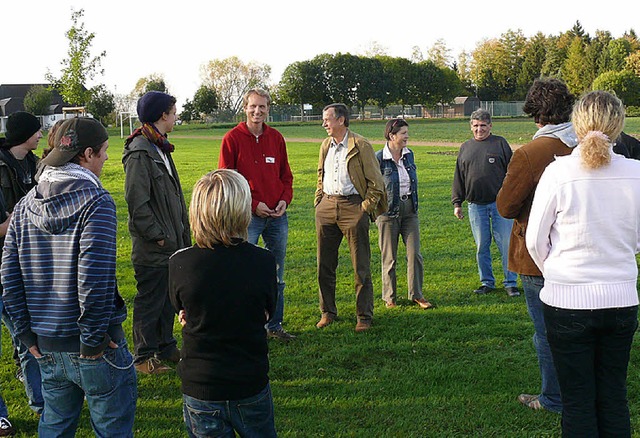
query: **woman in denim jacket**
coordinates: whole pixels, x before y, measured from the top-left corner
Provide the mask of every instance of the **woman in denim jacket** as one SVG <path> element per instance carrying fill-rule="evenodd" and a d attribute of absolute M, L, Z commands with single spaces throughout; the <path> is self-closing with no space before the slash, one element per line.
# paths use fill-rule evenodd
<path fill-rule="evenodd" d="M 403 119 L 398 118 L 387 121 L 385 132 L 386 143 L 384 148 L 376 153 L 385 185 L 388 201 L 388 211 L 375 220 L 379 230 L 379 242 L 382 258 L 382 277 L 383 289 L 382 296 L 387 308 L 396 307 L 397 290 L 396 265 L 399 236 L 401 235 L 407 251 L 407 278 L 409 299 L 424 309 L 435 307 L 422 296 L 423 272 L 423 258 L 420 251 L 420 236 L 418 210 L 417 177 L 413 151 L 407 148 L 408 134 L 408 123 Z"/>

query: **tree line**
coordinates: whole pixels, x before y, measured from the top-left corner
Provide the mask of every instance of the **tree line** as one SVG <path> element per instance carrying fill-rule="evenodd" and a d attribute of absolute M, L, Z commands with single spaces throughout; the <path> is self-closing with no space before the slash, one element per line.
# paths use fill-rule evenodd
<path fill-rule="evenodd" d="M 456 60 L 452 58 L 444 40 L 440 39 L 423 55 L 419 47 L 413 47 L 411 59 L 390 56 L 376 43 L 369 53 L 357 56 L 349 53 L 321 54 L 308 60 L 297 61 L 287 66 L 277 84 L 270 82 L 270 65 L 253 62 L 246 63 L 236 57 L 212 60 L 201 66 L 201 84 L 192 98 L 187 98 L 180 116 L 182 120 L 232 121 L 241 111 L 242 96 L 249 88 L 262 87 L 271 91 L 275 105 L 294 106 L 303 115 L 306 105 L 311 105 L 316 112 L 330 102 L 342 102 L 363 112 L 365 105 L 376 105 L 382 110 L 391 105 L 416 105 L 431 106 L 441 103 L 449 103 L 457 96 L 476 96 L 482 100 L 523 101 L 530 86 L 537 77 L 557 77 L 564 80 L 576 96 L 592 89 L 603 89 L 615 92 L 627 106 L 640 106 L 640 42 L 633 28 L 615 39 L 609 31 L 597 30 L 593 36 L 586 33 L 578 20 L 571 29 L 558 35 L 545 35 L 540 32 L 528 39 L 521 30 L 509 30 L 497 38 L 482 40 L 472 51 L 460 53 Z M 102 52 L 97 56 L 91 55 L 91 45 L 95 35 L 85 29 L 82 20 L 84 10 L 72 11 L 72 26 L 66 33 L 69 43 L 68 57 L 63 59 L 60 77 L 49 73 L 45 76 L 69 104 L 82 106 L 105 122 L 115 121 L 115 112 L 130 111 L 138 97 L 151 90 L 170 92 L 162 74 L 156 73 L 140 78 L 131 93 L 116 96 L 101 83 L 87 90 L 84 83 L 103 73 L 99 65 L 107 52 Z M 51 89 L 35 86 L 25 97 L 25 109 L 43 115 L 51 101 Z"/>

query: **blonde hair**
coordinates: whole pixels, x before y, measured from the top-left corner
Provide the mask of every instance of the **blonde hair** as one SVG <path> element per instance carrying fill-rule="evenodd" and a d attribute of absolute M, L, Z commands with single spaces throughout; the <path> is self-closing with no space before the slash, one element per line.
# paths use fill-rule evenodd
<path fill-rule="evenodd" d="M 271 97 L 269 92 L 264 89 L 260 88 L 253 88 L 249 90 L 243 95 L 243 108 L 247 107 L 250 96 L 254 94 L 262 97 L 266 99 L 267 101 L 267 106 L 271 106 Z"/>
<path fill-rule="evenodd" d="M 236 171 L 228 169 L 217 169 L 203 176 L 194 186 L 189 211 L 189 218 L 196 245 L 203 248 L 211 248 L 218 243 L 227 246 L 238 244 L 233 240 L 239 238 L 246 241 L 248 228 L 251 218 L 251 197 L 249 185 L 245 178 Z"/>
<path fill-rule="evenodd" d="M 609 150 L 612 144 L 619 136 L 624 126 L 625 110 L 621 100 L 611 93 L 604 91 L 593 91 L 583 95 L 573 108 L 572 120 L 576 134 L 580 143 L 581 156 L 583 165 L 590 169 L 595 169 L 609 164 L 611 158 Z"/>

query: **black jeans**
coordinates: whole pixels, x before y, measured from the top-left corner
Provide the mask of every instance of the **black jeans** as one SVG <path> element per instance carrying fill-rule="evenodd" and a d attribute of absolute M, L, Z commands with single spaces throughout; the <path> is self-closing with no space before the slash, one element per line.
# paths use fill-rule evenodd
<path fill-rule="evenodd" d="M 168 296 L 168 267 L 153 267 L 134 265 L 135 278 L 137 282 L 137 293 L 134 299 L 133 314 L 133 335 L 135 362 L 139 363 L 151 357 L 155 356 L 161 359 L 166 359 L 176 347 L 177 342 L 173 336 L 173 328 L 175 316 L 175 312 Z"/>
<path fill-rule="evenodd" d="M 630 418 L 626 394 L 626 382 L 630 351 L 634 333 L 638 325 L 638 306 L 593 310 L 579 310 L 561 309 L 544 305 L 544 316 L 548 340 L 557 372 L 563 404 L 562 421 L 563 437 L 631 437 Z"/>

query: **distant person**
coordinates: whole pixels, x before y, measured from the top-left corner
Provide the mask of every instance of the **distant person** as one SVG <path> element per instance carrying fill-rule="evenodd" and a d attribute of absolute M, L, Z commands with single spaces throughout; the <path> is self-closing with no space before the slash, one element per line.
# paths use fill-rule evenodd
<path fill-rule="evenodd" d="M 621 132 L 625 118 L 624 106 L 618 98 L 604 91 L 594 91 L 583 96 L 573 108 L 572 121 L 580 143 L 570 155 L 559 157 L 546 168 L 537 186 L 526 233 L 527 248 L 546 280 L 539 296 L 544 304 L 544 315 L 547 334 L 559 380 L 563 402 L 562 429 L 564 437 L 632 437 L 626 387 L 627 371 L 634 334 L 638 326 L 637 255 L 640 247 L 640 163 L 612 153 L 613 142 Z"/>
<path fill-rule="evenodd" d="M 342 239 L 346 237 L 350 250 L 355 280 L 357 323 L 355 332 L 362 332 L 371 328 L 373 316 L 374 298 L 370 266 L 369 222 L 387 211 L 386 194 L 380 168 L 371 144 L 363 137 L 349 130 L 349 110 L 345 104 L 335 103 L 323 108 L 323 125 L 329 137 L 321 143 L 319 158 L 317 187 L 315 195 L 315 218 L 318 247 L 317 251 L 318 275 L 321 317 L 316 326 L 321 329 L 334 322 L 338 313 L 335 300 L 336 286 L 336 271 L 338 264 L 338 252 Z"/>
<path fill-rule="evenodd" d="M 293 176 L 289 166 L 285 140 L 279 132 L 265 123 L 269 113 L 271 98 L 266 90 L 255 88 L 246 92 L 243 98 L 243 107 L 247 120 L 240 123 L 223 137 L 219 157 L 218 167 L 236 170 L 246 178 L 251 188 L 252 204 L 252 216 L 248 231 L 248 241 L 256 245 L 261 235 L 266 248 L 272 252 L 276 258 L 278 274 L 278 300 L 275 313 L 266 327 L 268 337 L 286 341 L 296 338 L 282 328 L 284 309 L 284 270 L 288 232 L 288 219 L 286 210 L 293 197 Z"/>
<path fill-rule="evenodd" d="M 527 308 L 534 327 L 533 341 L 537 356 L 541 378 L 540 394 L 520 394 L 517 401 L 534 410 L 543 408 L 554 413 L 562 413 L 562 403 L 559 385 L 547 337 L 540 291 L 544 285 L 544 277 L 532 259 L 526 247 L 525 235 L 529 221 L 529 216 L 535 191 L 543 171 L 556 157 L 570 154 L 578 142 L 570 117 L 575 99 L 564 82 L 556 78 L 536 79 L 528 91 L 523 109 L 524 113 L 531 117 L 538 128 L 531 141 L 515 151 L 508 167 L 506 176 L 497 197 L 497 209 L 503 217 L 514 219 L 509 249 L 509 269 L 519 274 L 526 300 Z"/>
<path fill-rule="evenodd" d="M 19 111 L 10 115 L 7 120 L 5 138 L 0 140 L 0 184 L 5 206 L 0 213 L 0 220 L 5 221 L 1 218 L 13 212 L 15 206 L 36 184 L 36 170 L 38 163 L 38 158 L 34 153 L 42 136 L 41 124 L 38 118 L 27 112 Z M 16 377 L 23 382 L 30 408 L 39 415 L 45 407 L 41 391 L 40 370 L 37 362 L 26 346 L 21 343 L 15 335 L 15 329 L 6 312 L 2 312 L 2 319 L 10 334 L 14 348 L 14 356 L 19 369 Z M 4 234 L 0 238 L 0 248 L 4 242 Z M 0 285 L 0 294 L 3 289 Z"/>
<path fill-rule="evenodd" d="M 480 108 L 471 114 L 470 126 L 474 138 L 462 144 L 457 157 L 452 190 L 452 202 L 454 206 L 454 216 L 461 220 L 465 217 L 462 211 L 462 204 L 466 199 L 468 203 L 469 219 L 473 236 L 477 247 L 476 256 L 481 286 L 473 292 L 477 294 L 485 294 L 495 289 L 495 278 L 493 273 L 490 249 L 492 238 L 495 242 L 501 255 L 504 278 L 503 283 L 508 296 L 514 297 L 520 294 L 517 288 L 517 274 L 508 270 L 508 253 L 510 236 L 513 220 L 503 218 L 498 212 L 496 205 L 496 196 L 502 184 L 512 153 L 512 151 L 505 138 L 491 134 L 492 122 L 490 113 Z"/>
<path fill-rule="evenodd" d="M 268 375 L 269 367 L 267 338 L 264 326 L 276 311 L 277 291 L 276 261 L 273 253 L 249 243 L 246 239 L 252 213 L 252 198 L 248 182 L 236 171 L 221 168 L 202 177 L 195 185 L 190 206 L 190 220 L 196 245 L 173 254 L 169 261 L 170 297 L 183 327 L 182 359 L 177 368 L 182 381 L 184 420 L 190 437 L 218 436 L 234 436 L 275 437 L 273 404 Z"/>
<path fill-rule="evenodd" d="M 88 405 L 93 429 L 97 436 L 132 437 L 137 395 L 136 377 L 122 325 L 127 316 L 125 304 L 118 292 L 116 281 L 116 208 L 113 198 L 103 187 L 99 178 L 107 157 L 108 135 L 101 123 L 94 119 L 81 117 L 67 120 L 56 133 L 56 147 L 43 161 L 47 167 L 42 174 L 37 186 L 16 204 L 6 237 L 2 260 L 3 301 L 19 338 L 38 360 L 42 377 L 42 392 L 45 402 L 38 430 L 39 437 L 74 436 L 85 398 Z"/>
<path fill-rule="evenodd" d="M 173 130 L 176 118 L 176 99 L 166 93 L 151 91 L 141 97 L 137 104 L 138 117 L 142 125 L 126 139 L 122 160 L 125 172 L 125 199 L 128 206 L 132 251 L 131 256 L 137 284 L 137 293 L 134 299 L 133 316 L 133 336 L 136 370 L 145 374 L 163 373 L 171 369 L 160 361 L 178 363 L 180 355 L 173 333 L 175 313 L 168 296 L 168 259 L 175 251 L 191 245 L 188 217 L 185 201 L 177 170 L 171 155 L 175 146 L 168 141 L 167 134 Z"/>
<path fill-rule="evenodd" d="M 408 295 L 409 300 L 424 309 L 429 309 L 434 306 L 424 298 L 422 291 L 424 270 L 423 259 L 420 249 L 420 235 L 418 211 L 418 191 L 416 165 L 413 151 L 406 147 L 409 137 L 408 124 L 404 119 L 398 118 L 387 121 L 384 137 L 387 141 L 383 149 L 376 153 L 386 189 L 388 204 L 387 212 L 377 217 L 376 222 L 379 232 L 379 243 L 382 259 L 382 297 L 387 308 L 397 307 L 397 287 L 396 274 L 398 243 L 401 235 L 406 248 Z"/>

